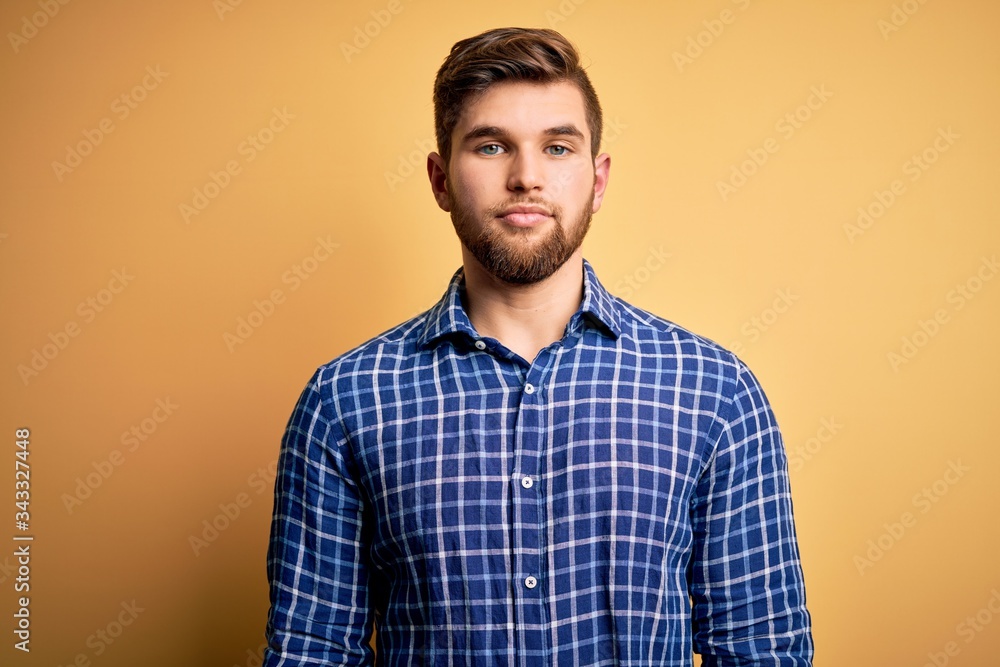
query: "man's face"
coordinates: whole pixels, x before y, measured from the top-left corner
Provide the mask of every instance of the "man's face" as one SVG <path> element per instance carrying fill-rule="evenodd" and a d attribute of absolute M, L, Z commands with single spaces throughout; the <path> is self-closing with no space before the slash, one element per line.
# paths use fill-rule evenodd
<path fill-rule="evenodd" d="M 605 154 L 595 161 L 590 154 L 590 137 L 582 94 L 574 84 L 566 82 L 545 85 L 519 82 L 496 84 L 464 108 L 460 121 L 452 133 L 452 156 L 446 171 L 435 153 L 443 188 L 434 188 L 440 207 L 450 212 L 458 237 L 469 253 L 494 277 L 511 284 L 532 284 L 548 278 L 578 250 L 589 228 L 592 213 L 600 209 L 610 158 Z"/>

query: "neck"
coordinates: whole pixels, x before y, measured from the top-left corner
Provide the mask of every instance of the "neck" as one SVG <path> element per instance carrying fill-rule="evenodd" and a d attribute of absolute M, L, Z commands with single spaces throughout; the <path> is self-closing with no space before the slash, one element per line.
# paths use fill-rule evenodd
<path fill-rule="evenodd" d="M 483 336 L 495 338 L 528 361 L 532 360 L 539 350 L 562 338 L 567 324 L 580 305 L 584 296 L 582 255 L 579 249 L 551 276 L 537 283 L 525 285 L 512 285 L 496 279 L 463 247 L 466 299 L 465 307 L 473 327 Z"/>

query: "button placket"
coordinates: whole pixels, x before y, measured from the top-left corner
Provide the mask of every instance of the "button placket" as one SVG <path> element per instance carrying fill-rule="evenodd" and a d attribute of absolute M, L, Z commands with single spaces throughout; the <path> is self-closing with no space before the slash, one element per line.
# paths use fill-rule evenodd
<path fill-rule="evenodd" d="M 545 560 L 542 554 L 545 530 L 542 524 L 544 499 L 539 494 L 541 487 L 535 488 L 540 479 L 543 452 L 546 437 L 543 426 L 546 414 L 544 380 L 548 373 L 551 350 L 542 350 L 527 370 L 522 381 L 519 412 L 515 437 L 515 455 L 511 479 L 514 523 L 513 558 L 515 577 L 517 614 L 521 621 L 517 628 L 518 641 L 529 650 L 536 653 L 546 646 L 545 620 L 547 616 L 541 579 L 544 575 Z"/>

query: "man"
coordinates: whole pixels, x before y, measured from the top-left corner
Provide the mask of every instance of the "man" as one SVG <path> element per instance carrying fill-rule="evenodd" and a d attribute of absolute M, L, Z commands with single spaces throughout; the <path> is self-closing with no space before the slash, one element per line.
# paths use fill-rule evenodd
<path fill-rule="evenodd" d="M 395 665 L 692 665 L 692 650 L 703 655 L 703 665 L 811 665 L 812 643 L 781 436 L 759 382 L 739 359 L 716 344 L 608 294 L 581 253 L 581 243 L 609 183 L 610 156 L 600 154 L 601 106 L 572 46 L 554 30 L 494 29 L 456 44 L 437 74 L 434 91 L 438 152 L 428 155 L 428 173 L 437 204 L 450 215 L 462 245 L 463 264 L 435 307 L 319 367 L 297 402 L 282 443 L 268 562 L 271 596 L 265 666 L 374 664 Z"/>

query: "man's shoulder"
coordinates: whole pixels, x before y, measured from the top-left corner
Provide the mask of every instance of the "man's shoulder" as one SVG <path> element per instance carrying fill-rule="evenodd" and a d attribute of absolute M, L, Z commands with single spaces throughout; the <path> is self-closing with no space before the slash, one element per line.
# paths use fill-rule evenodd
<path fill-rule="evenodd" d="M 745 362 L 734 352 L 705 336 L 696 333 L 672 321 L 614 297 L 619 307 L 622 335 L 633 339 L 633 345 L 639 357 L 649 359 L 670 357 L 673 361 L 665 366 L 682 377 L 681 384 L 697 391 L 703 391 L 724 399 L 724 403 L 731 403 L 736 396 L 748 392 L 762 392 L 757 378 Z M 664 368 L 662 361 L 656 361 L 657 368 Z"/>
<path fill-rule="evenodd" d="M 634 339 L 637 345 L 670 346 L 686 356 L 695 356 L 701 358 L 714 360 L 724 364 L 737 366 L 742 363 L 735 353 L 706 336 L 696 333 L 673 321 L 627 302 L 617 296 L 613 297 L 619 309 L 622 333 Z"/>
<path fill-rule="evenodd" d="M 359 344 L 343 352 L 319 367 L 318 372 L 326 377 L 334 377 L 342 375 L 370 371 L 378 364 L 399 363 L 406 357 L 410 357 L 419 352 L 418 345 L 426 326 L 430 310 L 427 310 L 378 334 Z"/>

